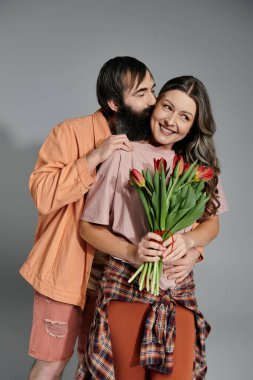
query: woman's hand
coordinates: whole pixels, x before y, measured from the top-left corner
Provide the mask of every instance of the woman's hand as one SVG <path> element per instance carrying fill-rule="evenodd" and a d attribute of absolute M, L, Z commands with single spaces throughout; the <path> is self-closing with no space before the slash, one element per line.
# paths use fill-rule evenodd
<path fill-rule="evenodd" d="M 180 233 L 175 233 L 172 237 L 168 238 L 163 244 L 163 245 L 166 249 L 163 253 L 163 257 L 162 262 L 166 264 L 174 264 L 178 260 L 185 256 L 188 251 L 195 246 L 193 239 L 187 236 L 187 233 L 184 234 Z M 174 243 L 173 245 L 173 241 L 174 239 Z"/>
<path fill-rule="evenodd" d="M 162 254 L 166 249 L 166 248 L 162 246 L 162 237 L 157 234 L 150 232 L 149 232 L 142 238 L 137 247 L 136 254 L 134 260 L 136 264 L 141 264 L 145 262 L 154 262 L 158 261 Z"/>
<path fill-rule="evenodd" d="M 191 248 L 186 254 L 183 258 L 173 261 L 174 262 L 168 265 L 169 266 L 164 267 L 164 272 L 168 277 L 168 279 L 175 279 L 177 284 L 184 280 L 192 270 L 196 263 L 200 255 L 200 252 L 195 248 Z"/>

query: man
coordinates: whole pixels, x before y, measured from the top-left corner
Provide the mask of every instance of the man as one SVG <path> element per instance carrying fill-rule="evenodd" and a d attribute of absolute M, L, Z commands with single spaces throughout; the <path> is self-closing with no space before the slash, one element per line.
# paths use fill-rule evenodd
<path fill-rule="evenodd" d="M 33 323 L 30 341 L 29 354 L 36 359 L 29 376 L 29 380 L 60 379 L 66 365 L 72 355 L 77 336 L 78 340 L 79 359 L 81 362 L 87 332 L 91 321 L 96 294 L 91 292 L 85 297 L 94 253 L 94 249 L 84 242 L 78 234 L 79 221 L 85 201 L 85 195 L 95 181 L 95 168 L 107 159 L 116 149 L 131 150 L 132 146 L 129 140 L 144 139 L 150 134 L 147 127 L 150 114 L 155 101 L 154 88 L 155 84 L 151 73 L 143 63 L 131 57 L 117 57 L 105 63 L 99 74 L 97 82 L 97 96 L 101 109 L 92 115 L 64 121 L 54 128 L 40 149 L 39 156 L 30 180 L 30 189 L 39 213 L 39 217 L 34 246 L 20 272 L 35 290 Z M 136 251 L 136 263 L 141 262 Z M 200 255 L 196 254 L 194 261 Z"/>

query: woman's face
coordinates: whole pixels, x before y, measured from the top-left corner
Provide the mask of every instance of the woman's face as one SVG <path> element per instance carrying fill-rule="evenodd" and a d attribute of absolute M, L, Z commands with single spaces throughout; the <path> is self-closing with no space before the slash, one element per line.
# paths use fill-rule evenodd
<path fill-rule="evenodd" d="M 185 93 L 179 90 L 170 90 L 162 95 L 162 96 L 157 102 L 150 121 L 153 140 L 154 144 L 164 145 L 171 149 L 175 143 L 181 140 L 186 136 L 193 124 L 197 109 L 196 102 Z"/>

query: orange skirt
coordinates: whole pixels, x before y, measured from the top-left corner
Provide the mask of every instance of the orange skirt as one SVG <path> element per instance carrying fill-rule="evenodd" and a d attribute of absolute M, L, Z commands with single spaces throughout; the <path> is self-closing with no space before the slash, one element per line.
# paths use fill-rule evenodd
<path fill-rule="evenodd" d="M 116 380 L 145 380 L 147 373 L 146 369 L 139 365 L 140 349 L 142 336 L 148 311 L 150 305 L 142 303 L 131 303 L 116 301 L 111 301 L 108 305 L 108 317 L 111 335 L 111 339 L 113 358 Z M 173 371 L 169 374 L 164 374 L 154 371 L 149 371 L 149 378 L 152 380 L 191 380 L 193 371 L 194 351 L 195 338 L 194 315 L 191 311 L 177 304 L 176 309 L 176 335 L 174 351 L 173 366 Z"/>

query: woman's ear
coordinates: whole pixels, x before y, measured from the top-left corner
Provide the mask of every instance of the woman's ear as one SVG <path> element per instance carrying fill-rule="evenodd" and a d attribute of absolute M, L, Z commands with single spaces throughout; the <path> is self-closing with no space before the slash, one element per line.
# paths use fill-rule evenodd
<path fill-rule="evenodd" d="M 113 99 L 111 99 L 107 101 L 107 103 L 111 109 L 115 112 L 117 112 L 119 107 L 117 102 Z"/>

